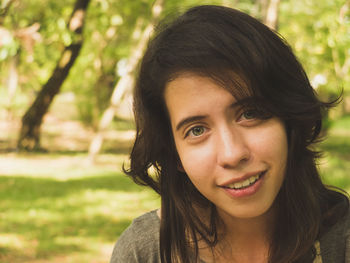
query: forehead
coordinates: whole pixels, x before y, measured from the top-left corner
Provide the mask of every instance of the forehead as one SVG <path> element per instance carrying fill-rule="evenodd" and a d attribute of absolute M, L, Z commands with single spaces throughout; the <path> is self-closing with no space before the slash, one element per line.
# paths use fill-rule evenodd
<path fill-rule="evenodd" d="M 190 89 L 186 89 L 186 85 L 191 84 L 199 86 L 198 92 L 201 85 L 211 85 L 222 88 L 230 93 L 234 97 L 238 100 L 241 100 L 249 97 L 253 97 L 255 93 L 251 87 L 248 80 L 242 74 L 238 74 L 233 71 L 229 70 L 207 70 L 198 72 L 194 71 L 186 71 L 178 72 L 172 75 L 169 79 L 165 86 L 164 95 L 169 89 L 174 90 L 185 92 L 191 92 Z"/>
<path fill-rule="evenodd" d="M 180 119 L 190 116 L 206 116 L 221 110 L 236 101 L 233 95 L 227 90 L 210 78 L 191 74 L 187 74 L 179 76 L 168 83 L 164 95 L 165 102 L 170 119 L 173 125 Z"/>
<path fill-rule="evenodd" d="M 210 78 L 195 74 L 181 74 L 167 83 L 164 94 L 165 99 L 167 106 L 170 101 L 177 101 L 177 103 L 182 104 L 186 100 L 193 101 L 193 105 L 204 97 L 209 93 L 213 95 L 224 92 L 229 94 L 227 90 Z"/>

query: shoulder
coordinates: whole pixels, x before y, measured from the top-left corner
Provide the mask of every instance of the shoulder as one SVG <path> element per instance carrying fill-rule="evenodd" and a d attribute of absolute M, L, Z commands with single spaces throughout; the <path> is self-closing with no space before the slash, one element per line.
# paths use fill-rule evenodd
<path fill-rule="evenodd" d="M 348 211 L 346 215 L 328 230 L 320 239 L 321 251 L 323 262 L 327 263 L 328 262 L 345 262 L 350 263 L 350 211 Z"/>
<path fill-rule="evenodd" d="M 132 224 L 125 230 L 119 238 L 114 247 L 110 263 L 156 263 L 160 262 L 159 257 L 159 238 L 160 220 L 157 215 L 156 210 L 154 210 L 143 215 L 133 220 Z"/>

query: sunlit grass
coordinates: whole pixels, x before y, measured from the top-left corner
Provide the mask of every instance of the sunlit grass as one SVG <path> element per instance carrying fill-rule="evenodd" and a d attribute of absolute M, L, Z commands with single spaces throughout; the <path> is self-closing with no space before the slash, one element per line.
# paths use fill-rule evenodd
<path fill-rule="evenodd" d="M 109 164 L 91 166 L 83 164 L 86 159 L 86 155 L 80 155 L 72 157 L 43 155 L 23 156 L 16 156 L 8 154 L 2 157 L 0 164 L 3 176 L 0 177 L 0 227 L 0 262 L 108 262 L 114 243 L 123 230 L 129 225 L 132 219 L 145 212 L 159 207 L 159 199 L 154 193 L 147 189 L 136 185 L 118 171 L 124 157 L 114 158 L 108 155 Z M 18 161 L 17 165 L 5 171 L 2 164 L 13 163 Z M 58 161 L 56 166 L 53 160 Z"/>

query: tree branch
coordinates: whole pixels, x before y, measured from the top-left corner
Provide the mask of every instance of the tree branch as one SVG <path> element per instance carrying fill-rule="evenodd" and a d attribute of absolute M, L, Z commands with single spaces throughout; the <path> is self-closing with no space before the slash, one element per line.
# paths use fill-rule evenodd
<path fill-rule="evenodd" d="M 5 18 L 11 6 L 15 1 L 16 0 L 8 0 L 4 7 L 2 8 L 0 8 L 0 25 L 3 25 Z"/>

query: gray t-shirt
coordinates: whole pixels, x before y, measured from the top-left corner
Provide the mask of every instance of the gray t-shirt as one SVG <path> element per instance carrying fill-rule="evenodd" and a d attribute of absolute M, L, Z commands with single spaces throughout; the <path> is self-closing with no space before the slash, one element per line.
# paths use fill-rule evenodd
<path fill-rule="evenodd" d="M 160 225 L 160 220 L 155 210 L 143 215 L 135 219 L 132 223 L 123 233 L 118 240 L 114 248 L 110 262 L 111 263 L 160 263 L 159 233 Z M 346 217 L 335 225 L 325 234 L 322 237 L 317 245 L 317 252 L 321 253 L 321 257 L 317 257 L 314 262 L 321 263 L 350 263 L 350 212 Z"/>
<path fill-rule="evenodd" d="M 124 231 L 118 240 L 114 248 L 111 259 L 110 263 L 160 263 L 159 231 L 160 227 L 160 220 L 155 210 L 143 215 L 133 220 L 132 224 Z"/>

